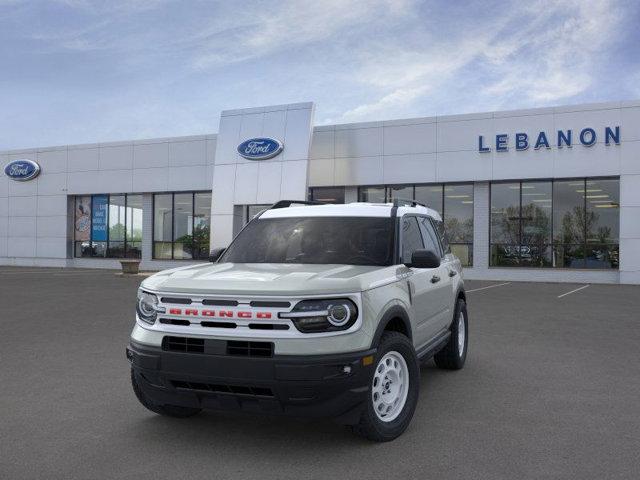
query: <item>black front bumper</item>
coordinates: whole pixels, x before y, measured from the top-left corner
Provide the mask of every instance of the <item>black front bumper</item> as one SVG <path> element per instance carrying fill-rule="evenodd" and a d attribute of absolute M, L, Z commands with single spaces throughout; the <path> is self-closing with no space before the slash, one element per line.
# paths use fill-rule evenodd
<path fill-rule="evenodd" d="M 375 354 L 375 350 L 336 355 L 276 355 L 269 357 L 245 357 L 226 354 L 189 353 L 169 351 L 132 342 L 127 348 L 127 357 L 131 364 L 139 384 L 145 395 L 155 403 L 218 410 L 231 410 L 310 417 L 331 417 L 342 423 L 356 423 L 368 394 L 373 365 L 363 365 L 363 358 Z"/>

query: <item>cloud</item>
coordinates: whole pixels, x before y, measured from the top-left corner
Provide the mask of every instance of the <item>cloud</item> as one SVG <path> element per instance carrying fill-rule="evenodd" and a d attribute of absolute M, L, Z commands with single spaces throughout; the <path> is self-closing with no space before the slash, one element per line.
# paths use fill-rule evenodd
<path fill-rule="evenodd" d="M 199 69 L 207 69 L 261 57 L 286 49 L 330 39 L 346 29 L 358 26 L 369 26 L 383 18 L 394 18 L 404 15 L 413 3 L 408 0 L 353 0 L 349 2 L 342 0 L 324 0 L 320 2 L 302 2 L 295 0 L 285 0 L 275 3 L 272 8 L 240 9 L 251 13 L 232 15 L 233 24 L 221 24 L 214 23 L 196 34 L 192 42 L 199 48 L 193 59 L 193 65 Z"/>
<path fill-rule="evenodd" d="M 598 56 L 617 38 L 622 17 L 612 2 L 606 0 L 590 2 L 573 0 L 563 2 L 539 1 L 529 4 L 518 3 L 502 9 L 502 14 L 494 18 L 475 18 L 471 23 L 462 25 L 458 32 L 444 38 L 426 37 L 419 47 L 408 48 L 402 40 L 375 46 L 370 52 L 361 53 L 361 65 L 352 76 L 369 89 L 366 101 L 347 110 L 339 116 L 338 121 L 356 121 L 370 119 L 375 115 L 402 115 L 408 106 L 432 96 L 441 96 L 455 90 L 456 85 L 466 84 L 476 88 L 475 105 L 467 103 L 466 108 L 512 105 L 515 97 L 523 104 L 544 105 L 568 100 L 587 91 L 593 83 Z"/>

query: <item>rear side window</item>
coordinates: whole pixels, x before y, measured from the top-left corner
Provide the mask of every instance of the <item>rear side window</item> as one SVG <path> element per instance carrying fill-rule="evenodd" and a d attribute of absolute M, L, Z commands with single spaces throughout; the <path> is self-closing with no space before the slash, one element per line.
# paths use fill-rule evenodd
<path fill-rule="evenodd" d="M 410 263 L 411 261 L 412 254 L 415 250 L 424 248 L 424 245 L 416 217 L 410 216 L 405 216 L 402 220 L 402 263 Z"/>
<path fill-rule="evenodd" d="M 420 217 L 419 222 L 420 227 L 424 240 L 425 248 L 432 251 L 441 257 L 443 256 L 443 253 L 439 243 L 437 235 L 431 223 L 428 218 L 424 217 Z"/>

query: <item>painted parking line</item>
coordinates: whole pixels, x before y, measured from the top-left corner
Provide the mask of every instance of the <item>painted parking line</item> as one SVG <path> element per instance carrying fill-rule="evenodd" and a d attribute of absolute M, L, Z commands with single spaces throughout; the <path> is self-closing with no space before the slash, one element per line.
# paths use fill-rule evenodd
<path fill-rule="evenodd" d="M 503 282 L 505 283 L 495 284 L 491 285 L 474 289 L 464 291 L 466 292 L 464 293 L 469 293 L 473 292 L 478 291 L 489 289 L 506 285 L 510 284 L 512 282 Z"/>
<path fill-rule="evenodd" d="M 575 293 L 586 288 L 590 286 L 589 284 L 583 286 L 565 293 L 558 296 L 557 298 L 561 298 L 568 295 Z"/>

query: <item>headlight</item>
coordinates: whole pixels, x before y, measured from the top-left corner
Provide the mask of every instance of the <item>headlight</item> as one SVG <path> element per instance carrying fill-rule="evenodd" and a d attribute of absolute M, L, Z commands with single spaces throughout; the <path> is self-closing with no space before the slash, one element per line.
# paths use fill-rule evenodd
<path fill-rule="evenodd" d="M 283 312 L 279 314 L 279 318 L 284 318 L 291 319 L 298 330 L 304 333 L 314 333 L 346 330 L 352 326 L 357 319 L 358 313 L 357 308 L 353 301 L 343 298 L 341 299 L 305 300 L 298 303 L 291 312 Z"/>
<path fill-rule="evenodd" d="M 155 323 L 158 313 L 164 313 L 164 308 L 159 306 L 158 300 L 157 296 L 139 289 L 138 291 L 136 309 L 138 316 L 144 322 L 151 324 Z"/>

